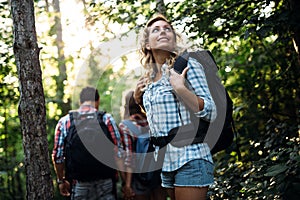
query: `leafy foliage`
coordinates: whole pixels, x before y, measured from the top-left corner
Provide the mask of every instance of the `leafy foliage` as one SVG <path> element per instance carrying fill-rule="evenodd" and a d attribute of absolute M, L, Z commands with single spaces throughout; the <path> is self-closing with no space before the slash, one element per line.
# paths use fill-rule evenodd
<path fill-rule="evenodd" d="M 239 141 L 242 153 L 242 160 L 237 160 L 237 155 L 234 148 L 227 153 L 223 152 L 216 156 L 216 183 L 210 192 L 211 199 L 295 199 L 299 193 L 299 168 L 299 99 L 299 65 L 292 41 L 295 25 L 299 20 L 294 14 L 288 1 L 224 1 L 220 0 L 212 1 L 191 1 L 169 2 L 166 6 L 167 15 L 179 29 L 191 39 L 196 47 L 202 46 L 212 51 L 220 67 L 220 74 L 230 94 L 234 100 L 235 108 L 235 118 L 239 133 Z M 103 3 L 95 4 L 100 13 L 104 14 L 105 10 L 116 13 L 122 13 L 120 18 L 116 15 L 110 15 L 109 20 L 118 20 L 133 27 L 141 25 L 137 19 L 141 16 L 148 18 L 154 13 L 155 9 L 150 10 L 146 7 L 140 6 L 131 16 L 130 11 L 136 2 L 124 1 L 116 6 L 107 9 Z M 150 1 L 147 5 L 156 4 L 156 1 Z M 129 16 L 124 20 L 121 16 Z"/>
<path fill-rule="evenodd" d="M 21 136 L 19 128 L 19 123 L 17 110 L 18 98 L 19 97 L 18 86 L 17 69 L 14 63 L 14 59 L 12 47 L 12 27 L 7 28 L 2 28 L 0 35 L 1 40 L 0 45 L 1 53 L 0 66 L 0 130 L 0 186 L 1 196 L 5 199 L 22 199 L 24 194 L 25 189 L 22 183 L 25 180 L 23 174 L 24 170 L 22 149 Z M 2 2 L 0 6 L 1 12 L 0 11 L 1 19 L 1 28 L 12 24 L 8 7 L 8 3 Z"/>
<path fill-rule="evenodd" d="M 231 149 L 217 154 L 214 158 L 216 166 L 215 175 L 215 185 L 209 190 L 210 199 L 298 199 L 300 179 L 299 174 L 299 143 L 300 78 L 299 64 L 293 44 L 293 38 L 300 23 L 297 11 L 291 10 L 294 1 L 279 0 L 253 1 L 213 0 L 207 1 L 193 0 L 169 1 L 165 4 L 167 17 L 172 21 L 178 31 L 188 36 L 196 48 L 200 46 L 207 49 L 211 50 L 220 68 L 219 73 L 226 87 L 234 101 L 235 117 L 236 125 L 239 133 L 238 140 L 243 159 L 238 160 L 234 144 Z M 0 6 L 1 26 L 6 27 L 1 30 L 0 89 L 0 171 L 1 193 L 7 199 L 18 199 L 17 194 L 24 195 L 23 188 L 24 179 L 22 162 L 21 137 L 17 115 L 17 108 L 19 95 L 16 69 L 12 52 L 12 31 L 7 2 L 2 2 Z M 86 2 L 85 12 L 87 28 L 97 26 L 100 20 L 106 27 L 95 29 L 103 36 L 102 41 L 107 41 L 117 34 L 109 26 L 110 22 L 122 24 L 120 30 L 123 34 L 132 29 L 139 31 L 149 17 L 157 11 L 157 1 L 151 0 L 144 1 L 136 0 L 117 1 L 113 0 L 104 1 L 95 0 Z M 73 65 L 77 55 L 72 55 L 65 60 L 69 67 L 64 94 L 64 99 L 56 99 L 56 81 L 59 75 L 58 62 L 57 55 L 46 49 L 56 45 L 54 42 L 55 32 L 51 27 L 39 38 L 41 45 L 45 48 L 41 57 L 44 74 L 44 84 L 47 103 L 48 125 L 50 152 L 53 145 L 53 134 L 56 122 L 63 114 L 63 102 L 69 99 L 75 108 L 78 104 L 75 87 L 73 99 L 70 94 L 72 80 L 76 79 L 72 73 L 74 69 Z M 103 67 L 94 48 L 90 48 L 92 53 L 86 64 L 88 78 L 81 82 L 76 82 L 78 87 L 87 84 L 97 86 L 101 94 L 101 109 L 114 112 L 114 118 L 119 119 L 118 112 L 121 101 L 122 92 L 128 88 L 124 77 L 131 81 L 136 79 L 134 73 L 127 77 L 125 70 L 127 61 L 123 58 L 123 65 L 117 73 L 111 64 Z M 45 8 L 40 6 L 37 13 L 44 18 Z M 48 13 L 49 24 L 53 24 L 53 16 Z"/>

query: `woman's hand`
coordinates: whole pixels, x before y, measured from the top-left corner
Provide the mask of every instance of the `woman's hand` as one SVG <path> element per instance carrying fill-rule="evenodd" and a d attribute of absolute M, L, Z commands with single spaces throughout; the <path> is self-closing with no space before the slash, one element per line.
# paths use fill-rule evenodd
<path fill-rule="evenodd" d="M 185 85 L 185 79 L 187 72 L 189 69 L 187 66 L 182 72 L 182 74 L 177 73 L 173 68 L 169 70 L 169 81 L 172 86 L 174 90 L 177 94 L 180 94 L 180 91 L 183 89 L 187 89 Z"/>
<path fill-rule="evenodd" d="M 142 104 L 142 96 L 145 90 L 147 84 L 148 78 L 143 76 L 144 77 L 141 77 L 138 81 L 135 89 L 134 94 L 133 96 L 137 104 Z"/>

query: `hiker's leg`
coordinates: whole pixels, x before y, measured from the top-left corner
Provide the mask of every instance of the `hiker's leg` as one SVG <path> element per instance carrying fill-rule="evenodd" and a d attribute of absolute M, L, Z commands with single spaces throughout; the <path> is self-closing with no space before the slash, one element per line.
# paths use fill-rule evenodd
<path fill-rule="evenodd" d="M 174 184 L 176 171 L 172 172 L 162 172 L 161 175 L 162 186 L 165 191 L 166 191 L 168 196 L 169 196 L 171 200 L 175 200 Z"/>
<path fill-rule="evenodd" d="M 197 200 L 202 199 L 200 200 L 205 200 L 208 189 L 208 187 L 214 183 L 214 179 L 213 174 L 214 170 L 214 166 L 211 162 L 201 159 L 195 159 L 197 160 L 192 160 L 185 164 L 177 170 L 175 177 L 175 184 L 174 182 L 175 190 L 175 196 L 176 200 Z"/>
<path fill-rule="evenodd" d="M 160 186 L 156 187 L 156 188 L 152 190 L 151 194 L 151 198 L 149 199 L 154 200 L 166 200 L 167 196 L 167 192 L 166 189 L 161 186 Z"/>
<path fill-rule="evenodd" d="M 150 200 L 150 197 L 148 193 L 148 195 L 144 194 L 145 195 L 136 195 L 134 199 L 135 200 Z"/>
<path fill-rule="evenodd" d="M 170 188 L 166 189 L 168 196 L 172 199 L 170 200 L 175 200 L 175 192 L 174 188 Z M 186 198 L 186 200 L 187 200 L 187 199 Z"/>
<path fill-rule="evenodd" d="M 176 200 L 206 200 L 207 190 L 208 192 L 208 187 L 175 187 L 175 192 Z"/>

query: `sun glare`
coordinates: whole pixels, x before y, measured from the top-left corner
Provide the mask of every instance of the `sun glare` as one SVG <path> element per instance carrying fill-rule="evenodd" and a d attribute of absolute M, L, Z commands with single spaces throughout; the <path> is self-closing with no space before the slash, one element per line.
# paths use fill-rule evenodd
<path fill-rule="evenodd" d="M 76 52 L 80 52 L 80 57 L 86 59 L 91 53 L 91 48 L 98 49 L 105 54 L 105 51 L 109 51 L 113 53 L 115 50 L 110 49 L 113 47 L 118 47 L 115 43 L 111 46 L 112 41 L 100 42 L 104 40 L 104 37 L 111 37 L 114 41 L 113 35 L 109 36 L 105 31 L 105 26 L 100 22 L 96 23 L 93 27 L 86 28 L 85 19 L 83 11 L 83 6 L 81 2 L 79 3 L 73 0 L 62 0 L 61 3 L 61 9 L 63 28 L 63 39 L 65 46 L 64 50 L 66 55 L 76 55 Z M 110 24 L 109 27 L 113 33 L 118 36 L 122 30 L 122 32 L 128 31 L 128 27 L 117 24 Z M 116 58 L 114 54 L 111 58 L 112 59 Z M 99 30 L 104 31 L 99 34 Z M 70 12 L 70 8 L 72 8 L 72 12 Z M 104 44 L 108 42 L 108 45 Z M 80 63 L 84 63 L 81 60 Z"/>

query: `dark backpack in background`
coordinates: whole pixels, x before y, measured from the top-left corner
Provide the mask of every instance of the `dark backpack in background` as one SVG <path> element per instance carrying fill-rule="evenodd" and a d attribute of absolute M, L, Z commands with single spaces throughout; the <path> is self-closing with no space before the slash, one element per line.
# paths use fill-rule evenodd
<path fill-rule="evenodd" d="M 196 137 L 198 137 L 203 141 L 208 143 L 211 148 L 211 153 L 214 154 L 227 148 L 232 145 L 234 138 L 235 134 L 237 138 L 237 134 L 235 130 L 233 116 L 232 118 L 233 108 L 233 103 L 228 93 L 221 82 L 221 81 L 217 74 L 218 68 L 214 59 L 210 51 L 204 50 L 199 51 L 191 52 L 185 52 L 180 56 L 177 59 L 174 65 L 174 69 L 180 74 L 187 66 L 188 58 L 191 57 L 195 58 L 204 68 L 204 70 L 207 80 L 208 85 L 213 99 L 216 105 L 217 111 L 217 117 L 214 121 L 209 124 L 205 123 L 201 118 L 199 125 L 203 124 L 205 126 L 209 125 L 207 132 L 203 132 L 199 127 Z M 239 150 L 237 145 L 237 151 L 239 155 Z M 197 141 L 197 138 L 194 140 Z M 223 111 L 223 113 L 219 112 Z"/>
<path fill-rule="evenodd" d="M 74 179 L 82 181 L 90 181 L 109 178 L 114 178 L 116 171 L 112 168 L 106 165 L 101 162 L 94 156 L 92 152 L 87 149 L 91 148 L 98 149 L 97 153 L 101 154 L 102 152 L 99 152 L 99 148 L 103 151 L 103 154 L 111 154 L 111 158 L 113 158 L 113 149 L 102 149 L 104 147 L 99 146 L 99 135 L 104 134 L 112 142 L 112 138 L 106 125 L 103 120 L 104 112 L 80 113 L 76 111 L 69 111 L 70 121 L 70 126 L 68 135 L 65 140 L 66 173 L 66 178 L 70 180 Z"/>

